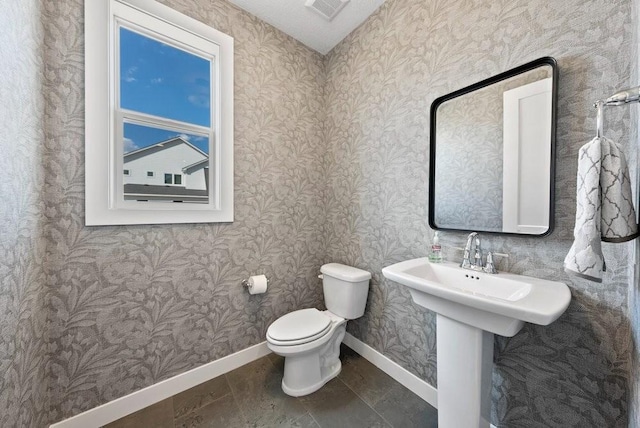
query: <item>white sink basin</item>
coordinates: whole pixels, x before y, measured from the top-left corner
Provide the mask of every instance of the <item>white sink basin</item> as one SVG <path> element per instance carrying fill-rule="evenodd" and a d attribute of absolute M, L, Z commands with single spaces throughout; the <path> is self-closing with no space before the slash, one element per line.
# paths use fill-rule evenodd
<path fill-rule="evenodd" d="M 490 396 L 493 355 L 493 334 L 512 337 L 522 328 L 525 322 L 546 325 L 557 319 L 567 308 L 571 298 L 570 289 L 563 283 L 506 273 L 490 274 L 463 269 L 456 264 L 448 262 L 435 264 L 430 263 L 427 258 L 417 258 L 385 267 L 382 271 L 385 277 L 408 287 L 414 301 L 419 305 L 436 312 L 437 334 L 438 424 L 439 428 L 458 428 L 462 427 L 489 428 L 491 404 Z"/>
<path fill-rule="evenodd" d="M 418 304 L 439 314 L 493 333 L 509 337 L 515 335 L 526 322 L 542 325 L 548 325 L 559 317 L 568 307 L 571 297 L 570 290 L 564 283 L 507 273 L 489 274 L 463 269 L 451 262 L 437 263 L 430 263 L 427 258 L 417 258 L 385 267 L 382 271 L 385 277 L 408 287 L 414 301 Z"/>

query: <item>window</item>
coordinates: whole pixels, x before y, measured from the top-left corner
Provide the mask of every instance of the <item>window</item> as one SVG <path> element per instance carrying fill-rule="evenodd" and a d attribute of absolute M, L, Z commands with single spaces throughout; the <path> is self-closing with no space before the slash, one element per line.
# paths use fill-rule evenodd
<path fill-rule="evenodd" d="M 228 36 L 152 0 L 96 0 L 85 2 L 86 41 L 86 143 L 86 225 L 203 222 L 233 222 L 233 39 Z M 181 186 L 179 198 L 160 189 L 167 185 Z M 154 171 L 161 168 L 167 171 L 156 178 Z"/>
<path fill-rule="evenodd" d="M 164 184 L 167 184 L 172 185 L 170 184 L 178 185 L 182 185 L 182 174 L 177 174 L 165 173 L 164 176 Z M 185 201 L 179 201 L 182 202 L 187 202 Z"/>

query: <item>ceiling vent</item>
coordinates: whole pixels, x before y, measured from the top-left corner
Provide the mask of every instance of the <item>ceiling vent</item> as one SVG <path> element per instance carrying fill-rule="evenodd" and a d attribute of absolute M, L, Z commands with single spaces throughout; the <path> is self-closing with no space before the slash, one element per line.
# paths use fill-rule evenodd
<path fill-rule="evenodd" d="M 331 21 L 346 5 L 350 0 L 307 0 L 305 5 L 326 19 L 326 20 Z"/>

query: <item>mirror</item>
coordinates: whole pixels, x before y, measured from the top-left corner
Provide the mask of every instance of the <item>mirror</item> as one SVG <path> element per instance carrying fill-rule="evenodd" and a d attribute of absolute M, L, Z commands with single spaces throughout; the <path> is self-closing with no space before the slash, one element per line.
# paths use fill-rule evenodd
<path fill-rule="evenodd" d="M 455 230 L 543 236 L 549 234 L 553 229 L 554 173 L 554 156 L 557 86 L 557 66 L 554 58 L 544 57 L 434 100 L 431 109 L 431 123 L 429 221 L 431 227 L 438 230 Z"/>

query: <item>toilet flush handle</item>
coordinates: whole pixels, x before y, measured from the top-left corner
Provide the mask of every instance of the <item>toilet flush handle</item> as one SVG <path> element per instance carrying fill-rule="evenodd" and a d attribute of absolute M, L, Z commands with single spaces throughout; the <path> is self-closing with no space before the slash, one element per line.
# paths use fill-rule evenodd
<path fill-rule="evenodd" d="M 318 278 L 322 280 L 323 278 L 323 274 L 318 275 Z"/>

